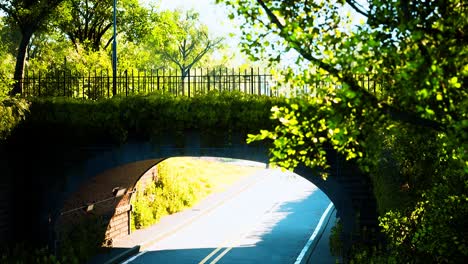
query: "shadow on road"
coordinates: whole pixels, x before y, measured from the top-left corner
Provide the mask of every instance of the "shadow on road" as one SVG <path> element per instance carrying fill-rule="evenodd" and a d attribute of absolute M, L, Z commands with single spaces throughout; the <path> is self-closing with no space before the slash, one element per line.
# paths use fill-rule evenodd
<path fill-rule="evenodd" d="M 240 239 L 228 242 L 223 248 L 208 247 L 204 248 L 186 248 L 163 250 L 148 251 L 136 258 L 132 263 L 198 263 L 213 252 L 216 251 L 205 263 L 210 263 L 218 258 L 220 259 L 220 263 L 281 263 L 290 264 L 294 262 L 317 225 L 322 214 L 330 202 L 327 196 L 318 189 L 306 191 L 301 195 L 299 199 L 282 204 L 269 210 L 265 215 L 269 215 L 268 221 L 260 221 L 254 232 L 250 232 L 246 234 L 239 234 Z M 317 249 L 323 251 L 317 254 L 312 255 L 316 259 L 311 259 L 312 263 L 335 263 L 335 258 L 330 255 L 328 247 L 323 245 L 328 243 L 328 235 L 324 234 L 321 238 L 326 240 Z M 298 240 L 298 232 L 305 234 Z M 91 263 L 104 263 L 94 261 Z M 236 245 L 230 249 L 230 245 Z M 309 219 L 313 219 L 312 223 Z"/>

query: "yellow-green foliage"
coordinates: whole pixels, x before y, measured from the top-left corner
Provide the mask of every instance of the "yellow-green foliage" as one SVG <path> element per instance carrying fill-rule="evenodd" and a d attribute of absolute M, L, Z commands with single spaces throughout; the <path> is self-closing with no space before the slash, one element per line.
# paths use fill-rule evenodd
<path fill-rule="evenodd" d="M 162 216 L 175 213 L 192 206 L 208 195 L 213 192 L 219 191 L 243 177 L 247 176 L 259 168 L 251 167 L 238 166 L 210 160 L 195 158 L 171 158 L 162 162 L 158 166 L 158 177 L 157 181 L 149 185 L 143 190 L 138 190 L 132 203 L 134 210 L 132 216 L 132 229 L 140 229 L 154 224 L 159 221 Z"/>
<path fill-rule="evenodd" d="M 0 140 L 3 140 L 7 138 L 15 127 L 24 119 L 27 112 L 29 108 L 29 104 L 26 100 L 22 99 L 14 98 L 0 98 Z"/>

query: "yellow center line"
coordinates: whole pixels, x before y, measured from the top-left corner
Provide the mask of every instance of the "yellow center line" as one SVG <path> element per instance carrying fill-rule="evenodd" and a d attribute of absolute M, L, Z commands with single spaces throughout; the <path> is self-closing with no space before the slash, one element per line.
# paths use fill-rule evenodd
<path fill-rule="evenodd" d="M 214 256 L 217 252 L 224 248 L 226 248 L 229 242 L 236 241 L 237 244 L 240 240 L 244 235 L 244 234 L 240 235 L 236 235 L 232 236 L 225 240 L 221 243 L 220 244 L 224 246 L 219 247 L 214 250 L 207 256 L 201 261 L 197 264 L 203 264 L 209 261 L 210 258 Z M 219 256 L 215 259 L 219 259 L 218 260 L 223 256 L 230 250 L 232 249 L 232 246 L 223 251 L 220 255 L 222 256 L 220 258 Z M 234 245 L 232 242 L 231 245 Z"/>
<path fill-rule="evenodd" d="M 147 248 L 156 243 L 174 234 L 184 228 L 188 226 L 197 220 L 213 211 L 224 204 L 230 200 L 231 200 L 254 185 L 265 179 L 264 177 L 261 178 L 256 180 L 248 184 L 227 198 L 219 202 L 202 213 L 193 217 L 189 220 L 185 222 L 173 229 L 162 234 L 162 235 L 155 239 L 142 243 L 140 251 L 146 248 Z"/>
<path fill-rule="evenodd" d="M 214 255 L 223 248 L 221 247 L 218 248 L 214 250 L 207 256 L 201 261 L 200 260 L 199 264 L 203 264 L 205 263 Z"/>
<path fill-rule="evenodd" d="M 248 225 L 246 225 L 250 227 L 248 229 L 245 225 L 244 227 L 239 229 L 240 230 L 246 230 L 240 235 L 234 236 L 227 239 L 220 244 L 224 246 L 219 247 L 214 250 L 200 262 L 197 264 L 204 264 L 212 257 L 222 249 L 225 248 L 225 250 L 214 259 L 210 264 L 215 264 L 231 250 L 249 233 L 251 229 L 258 225 L 265 216 L 274 212 L 281 204 L 280 202 L 276 202 L 267 212 L 267 214 L 262 215 L 256 218 L 256 221 L 252 221 L 254 222 L 254 224 Z M 232 243 L 231 243 L 229 247 L 227 246 L 229 241 L 234 242 Z M 281 197 L 285 197 L 284 193 Z"/>
<path fill-rule="evenodd" d="M 219 256 L 215 258 L 210 264 L 214 264 L 218 262 L 222 257 L 230 251 L 233 247 L 230 247 L 226 249 L 219 255 L 217 255 Z"/>

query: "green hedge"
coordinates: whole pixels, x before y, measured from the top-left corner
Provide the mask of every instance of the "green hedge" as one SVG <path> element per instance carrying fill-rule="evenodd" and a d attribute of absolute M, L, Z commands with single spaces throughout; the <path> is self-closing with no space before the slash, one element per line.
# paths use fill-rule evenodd
<path fill-rule="evenodd" d="M 73 135 L 73 141 L 96 141 L 109 140 L 115 142 L 124 142 L 129 137 L 152 139 L 165 132 L 180 133 L 189 130 L 196 130 L 207 133 L 216 133 L 229 131 L 252 132 L 257 132 L 260 128 L 265 129 L 272 128 L 273 124 L 270 118 L 270 110 L 273 105 L 281 104 L 283 100 L 279 98 L 247 95 L 235 92 L 215 92 L 203 95 L 190 98 L 163 94 L 155 94 L 143 96 L 118 97 L 96 101 L 66 98 L 32 98 L 31 110 L 23 127 L 31 136 L 31 131 L 47 131 L 44 136 L 51 136 L 65 139 Z"/>

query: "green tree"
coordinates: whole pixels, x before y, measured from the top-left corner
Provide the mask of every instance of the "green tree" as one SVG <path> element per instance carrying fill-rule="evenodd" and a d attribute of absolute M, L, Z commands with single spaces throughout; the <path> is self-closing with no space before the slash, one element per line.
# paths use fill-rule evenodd
<path fill-rule="evenodd" d="M 76 47 L 79 43 L 87 49 L 97 51 L 101 49 L 107 49 L 112 42 L 113 37 L 111 33 L 113 24 L 113 0 L 100 1 L 94 0 L 78 1 L 80 0 L 66 0 L 62 6 L 57 18 L 56 18 L 58 26 Z M 152 15 L 149 10 L 141 6 L 137 0 L 126 0 L 122 1 L 118 1 L 117 18 L 118 34 L 131 41 L 136 42 L 143 38 L 149 33 Z"/>
<path fill-rule="evenodd" d="M 272 161 L 283 167 L 293 168 L 301 163 L 311 167 L 327 168 L 326 147 L 332 147 L 350 159 L 357 159 L 361 167 L 372 179 L 381 215 L 381 224 L 393 253 L 410 262 L 454 262 L 467 257 L 466 211 L 468 190 L 467 131 L 468 90 L 465 85 L 468 74 L 468 49 L 465 43 L 468 30 L 467 7 L 464 1 L 454 0 L 430 1 L 397 1 L 373 0 L 366 2 L 350 0 L 318 1 L 296 0 L 245 0 L 231 1 L 217 0 L 233 7 L 232 11 L 244 19 L 242 46 L 252 58 L 258 58 L 259 54 L 267 55 L 272 63 L 278 62 L 284 52 L 293 49 L 300 55 L 296 63 L 302 67 L 298 72 L 296 66 L 283 72 L 283 85 L 294 87 L 309 86 L 303 97 L 291 99 L 289 106 L 273 108 L 273 117 L 279 124 L 274 131 L 263 131 L 249 140 L 273 139 Z M 384 202 L 384 194 L 393 194 L 396 200 L 410 202 L 392 204 Z M 454 222 L 442 228 L 438 225 L 450 219 Z M 353 21 L 351 17 L 360 14 L 362 22 Z"/>
<path fill-rule="evenodd" d="M 182 80 L 187 76 L 191 68 L 199 62 L 206 55 L 216 49 L 221 47 L 222 38 L 211 38 L 209 35 L 208 28 L 199 22 L 199 14 L 193 11 L 189 11 L 184 14 L 178 11 L 168 13 L 170 24 L 165 21 L 161 21 L 163 26 L 159 28 L 155 33 L 159 36 L 155 44 L 160 49 L 158 50 L 162 55 L 162 57 L 174 63 L 180 71 Z"/>
<path fill-rule="evenodd" d="M 14 63 L 14 54 L 13 56 L 14 49 L 13 45 L 13 40 L 16 36 L 15 31 L 5 25 L 4 20 L 0 18 L 0 98 L 7 95 L 11 89 L 12 84 L 12 80 L 14 69 L 13 67 Z"/>
<path fill-rule="evenodd" d="M 16 58 L 16 64 L 14 74 L 14 86 L 10 94 L 20 94 L 22 91 L 22 79 L 24 75 L 24 69 L 27 49 L 33 34 L 41 28 L 47 20 L 50 15 L 63 0 L 32 1 L 32 0 L 4 0 L 0 2 L 0 8 L 7 16 L 7 20 L 10 25 L 18 28 L 21 33 L 21 37 L 18 46 Z"/>

